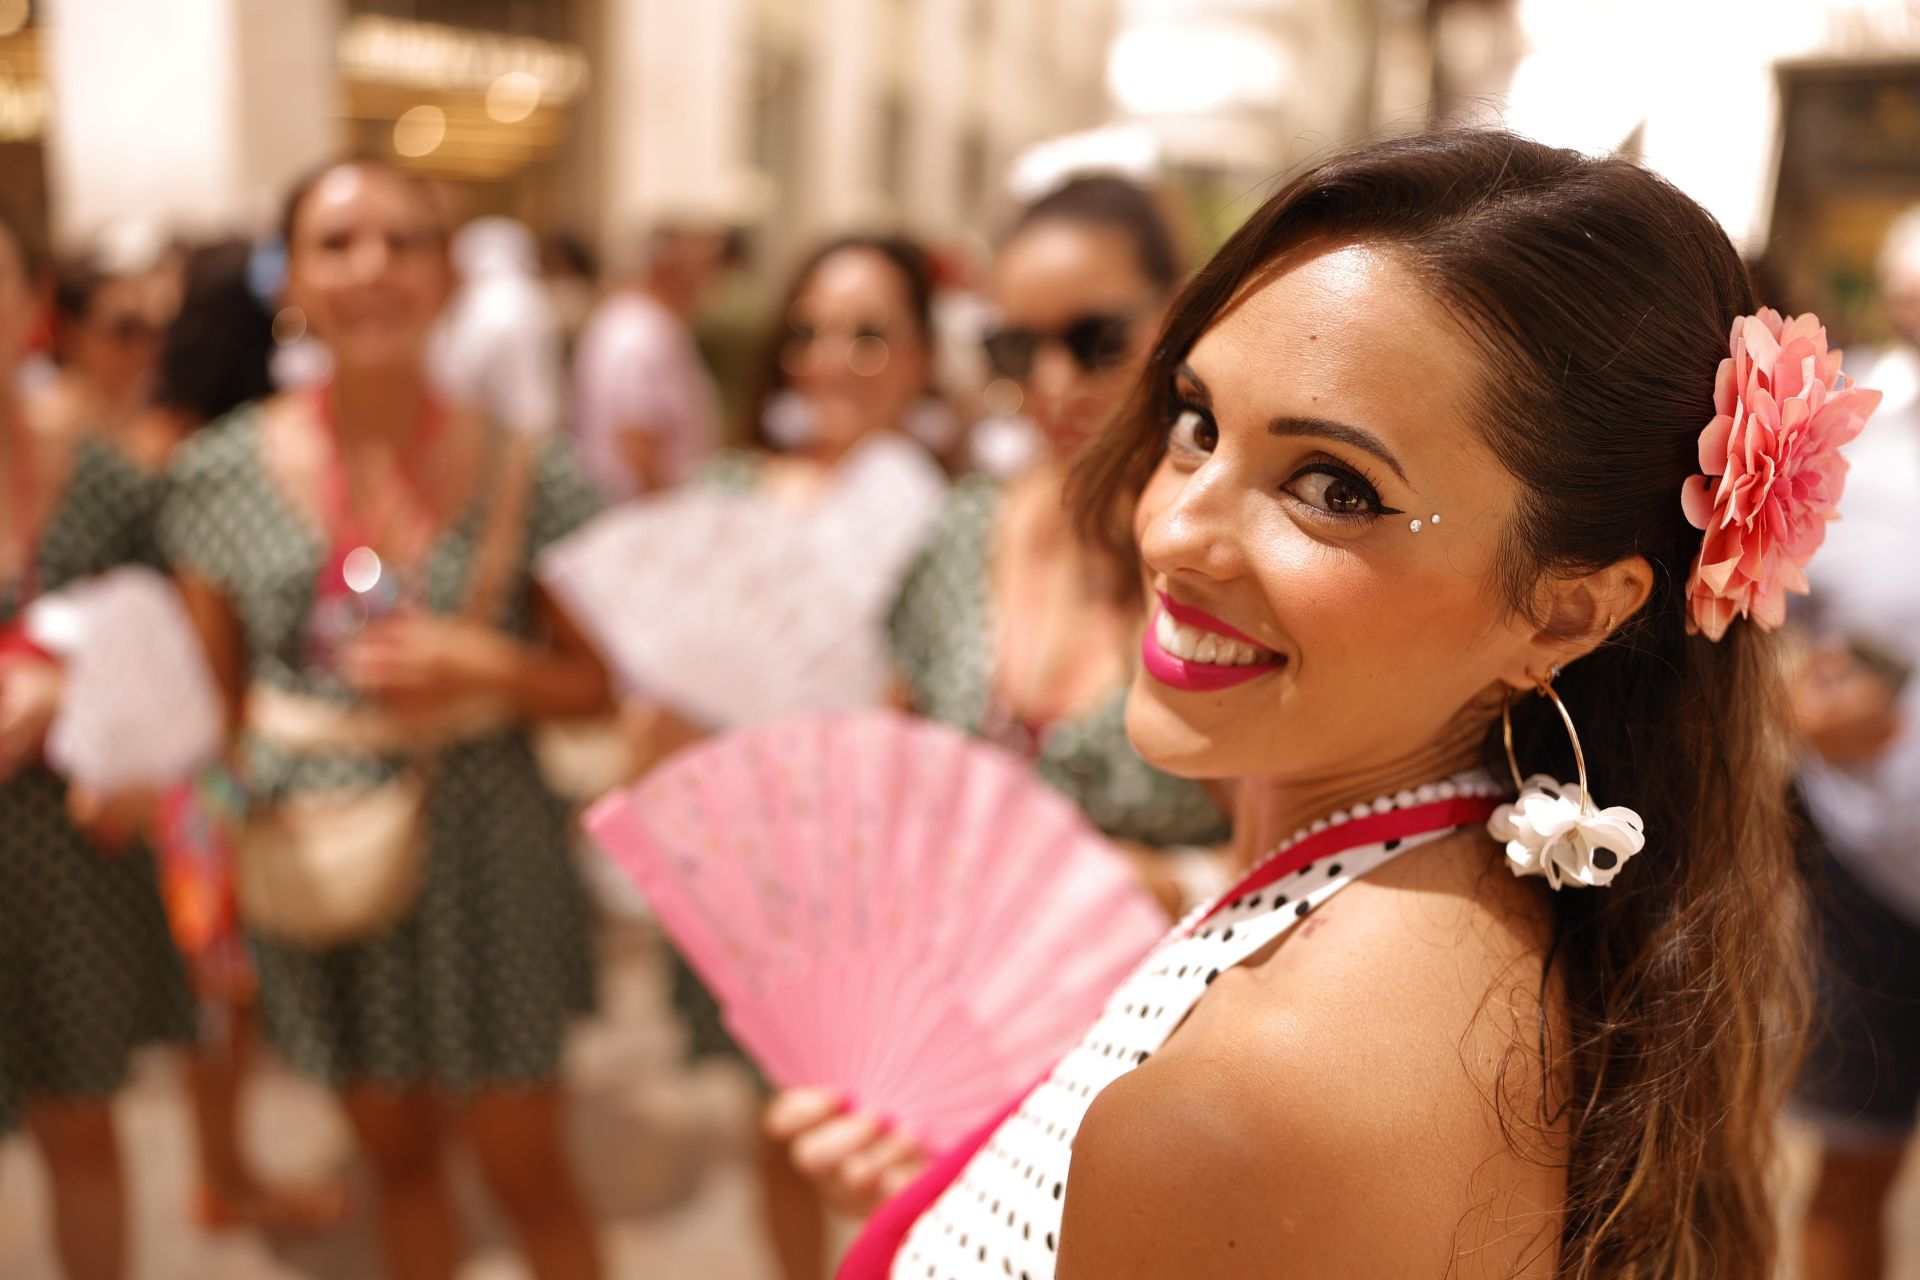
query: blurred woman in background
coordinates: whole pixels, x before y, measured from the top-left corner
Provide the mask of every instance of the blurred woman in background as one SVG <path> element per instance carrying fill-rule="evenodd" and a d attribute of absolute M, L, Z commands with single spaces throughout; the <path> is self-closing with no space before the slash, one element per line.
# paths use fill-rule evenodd
<path fill-rule="evenodd" d="M 418 798 L 420 877 L 392 923 L 373 918 L 348 941 L 296 942 L 285 918 L 253 938 L 267 1034 L 295 1065 L 338 1088 L 377 1183 L 384 1257 L 399 1280 L 440 1280 L 456 1273 L 463 1251 L 443 1164 L 450 1136 L 463 1137 L 541 1280 L 600 1275 L 592 1227 L 563 1146 L 557 1078 L 564 1029 L 592 1004 L 591 950 L 584 897 L 568 860 L 567 812 L 541 780 L 523 728 L 531 718 L 594 713 L 608 700 L 606 675 L 565 618 L 529 580 L 527 557 L 587 519 L 595 503 L 558 444 L 530 441 L 436 402 L 426 370 L 427 341 L 450 284 L 445 228 L 416 184 L 378 164 L 344 163 L 329 166 L 295 188 L 285 214 L 286 296 L 332 353 L 331 382 L 249 405 L 195 436 L 178 455 L 162 536 L 242 734 L 236 768 L 249 790 L 249 829 L 336 807 L 340 824 L 367 798 L 406 793 Z"/>
<path fill-rule="evenodd" d="M 0 1133 L 22 1119 L 46 1159 L 52 1189 L 56 1252 L 70 1280 L 115 1280 L 127 1271 L 127 1194 L 110 1105 L 136 1047 L 155 1040 L 190 1041 L 194 1018 L 186 979 L 167 932 L 150 855 L 140 847 L 104 848 L 71 820 L 66 785 L 41 763 L 42 746 L 62 696 L 59 668 L 25 640 L 18 623 L 34 597 L 129 562 L 154 562 L 152 521 L 162 492 L 161 451 L 140 447 L 140 433 L 110 431 L 93 414 L 38 415 L 15 395 L 16 362 L 32 309 L 31 267 L 23 239 L 10 221 L 0 221 Z"/>
<path fill-rule="evenodd" d="M 55 279 L 55 350 L 59 372 L 46 392 L 43 413 L 51 423 L 116 431 L 137 422 L 149 404 L 166 328 L 177 300 L 177 285 L 155 255 L 130 244 L 115 258 L 102 249 L 62 265 Z"/>
<path fill-rule="evenodd" d="M 1149 852 L 1171 846 L 1212 846 L 1226 839 L 1229 824 L 1205 787 L 1161 773 L 1143 762 L 1125 738 L 1124 707 L 1140 622 L 1136 591 L 1073 534 L 1066 502 L 1067 470 L 1079 447 L 1116 415 L 1139 374 L 1168 298 L 1182 274 L 1174 237 L 1149 191 L 1118 177 L 1078 178 L 1024 210 L 1001 247 L 990 278 L 998 320 L 986 343 L 995 374 L 1019 386 L 1023 411 L 1038 429 L 1045 448 L 1037 465 L 1004 487 L 983 476 L 963 481 L 892 611 L 891 638 L 911 709 L 990 739 L 1034 761 L 1042 776 L 1073 798 L 1103 832 L 1134 847 L 1143 877 L 1171 911 L 1212 885 L 1213 855 L 1195 849 L 1182 858 Z"/>
<path fill-rule="evenodd" d="M 932 313 L 934 267 L 926 252 L 913 241 L 893 236 L 846 236 L 822 244 L 798 267 L 781 303 L 774 331 L 768 337 L 743 432 L 752 447 L 722 456 L 696 477 L 704 483 L 733 486 L 751 483 L 773 501 L 801 508 L 816 500 L 834 477 L 836 467 L 863 443 L 883 436 L 911 436 L 912 417 L 942 410 L 933 382 Z"/>
<path fill-rule="evenodd" d="M 896 450 L 924 473 L 927 492 L 937 495 L 942 486 L 936 464 L 908 434 L 911 418 L 943 411 L 932 384 L 932 262 L 918 245 L 898 237 L 848 236 L 825 243 L 800 264 L 780 304 L 744 429 L 752 447 L 720 454 L 694 475 L 690 484 L 755 495 L 797 515 L 872 499 L 871 489 L 849 497 L 842 482 L 855 455 L 876 447 Z M 761 1154 L 768 1227 L 784 1275 L 794 1280 L 821 1275 L 825 1254 L 825 1211 L 813 1188 L 794 1172 L 783 1148 L 768 1145 Z M 712 997 L 684 962 L 675 961 L 674 1003 L 691 1029 L 693 1057 L 745 1058 L 726 1031 Z M 655 760 L 703 732 L 663 709 L 650 714 L 645 755 Z M 898 494 L 883 494 L 894 503 L 885 511 L 835 510 L 851 530 L 863 527 L 876 543 L 893 537 L 881 524 L 925 514 L 899 510 Z M 888 582 L 880 609 L 898 585 Z"/>

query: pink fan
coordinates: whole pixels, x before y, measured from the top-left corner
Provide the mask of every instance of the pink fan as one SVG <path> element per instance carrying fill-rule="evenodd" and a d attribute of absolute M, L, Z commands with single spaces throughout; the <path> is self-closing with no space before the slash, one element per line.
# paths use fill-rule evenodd
<path fill-rule="evenodd" d="M 715 994 L 733 1034 L 777 1083 L 836 1087 L 860 1110 L 885 1118 L 932 1150 L 954 1142 L 1036 1080 L 1095 1018 L 1108 994 L 1166 931 L 1167 919 L 1140 887 L 1124 857 L 1019 759 L 942 725 L 882 710 L 805 717 L 743 730 L 686 751 L 634 787 L 603 799 L 587 816 L 588 831 L 639 886 L 677 946 Z"/>

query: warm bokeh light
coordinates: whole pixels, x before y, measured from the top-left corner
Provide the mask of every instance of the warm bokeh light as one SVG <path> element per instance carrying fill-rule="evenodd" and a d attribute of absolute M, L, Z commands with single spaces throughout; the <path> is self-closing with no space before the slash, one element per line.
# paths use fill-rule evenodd
<path fill-rule="evenodd" d="M 409 109 L 398 118 L 393 128 L 393 144 L 395 152 L 406 158 L 419 158 L 433 153 L 444 141 L 447 130 L 447 120 L 443 109 L 430 105 L 420 105 Z"/>
<path fill-rule="evenodd" d="M 486 96 L 486 111 L 492 119 L 501 123 L 517 123 L 528 118 L 540 104 L 542 89 L 539 80 L 530 72 L 517 71 L 501 74 L 488 89 Z"/>
<path fill-rule="evenodd" d="M 1010 379 L 998 378 L 989 383 L 983 390 L 981 399 L 983 407 L 989 414 L 1005 417 L 1017 414 L 1023 406 L 1024 396 L 1020 386 Z"/>

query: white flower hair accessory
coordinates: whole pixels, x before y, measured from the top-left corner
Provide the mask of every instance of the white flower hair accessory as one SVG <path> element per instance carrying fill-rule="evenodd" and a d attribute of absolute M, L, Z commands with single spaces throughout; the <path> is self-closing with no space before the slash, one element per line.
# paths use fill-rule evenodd
<path fill-rule="evenodd" d="M 1598 888 L 1610 883 L 1629 859 L 1644 848 L 1644 821 L 1636 811 L 1623 806 L 1597 808 L 1590 797 L 1584 757 L 1571 715 L 1548 679 L 1538 683 L 1538 691 L 1555 705 L 1572 741 L 1579 778 L 1574 785 L 1540 773 L 1522 779 L 1513 747 L 1510 694 L 1503 708 L 1503 733 L 1508 759 L 1518 794 L 1516 800 L 1497 809 L 1488 822 L 1489 833 L 1504 844 L 1508 865 L 1515 876 L 1543 876 L 1554 891 L 1569 885 Z"/>

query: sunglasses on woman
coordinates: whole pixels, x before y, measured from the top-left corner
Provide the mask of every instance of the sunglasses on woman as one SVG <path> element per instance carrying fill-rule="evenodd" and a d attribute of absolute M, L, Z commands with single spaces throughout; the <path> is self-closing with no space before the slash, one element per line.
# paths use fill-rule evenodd
<path fill-rule="evenodd" d="M 996 372 L 1015 381 L 1025 381 L 1031 374 L 1040 349 L 1050 343 L 1060 343 L 1083 372 L 1092 373 L 1124 363 L 1131 349 L 1132 328 L 1140 313 L 1132 311 L 1084 314 L 1055 330 L 1043 330 L 1021 326 L 1000 327 L 985 337 L 984 348 Z"/>

